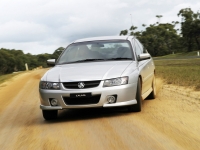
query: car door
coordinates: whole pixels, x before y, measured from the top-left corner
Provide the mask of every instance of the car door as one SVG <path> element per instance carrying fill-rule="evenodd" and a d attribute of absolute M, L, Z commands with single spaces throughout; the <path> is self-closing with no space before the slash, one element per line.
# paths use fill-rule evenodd
<path fill-rule="evenodd" d="M 148 59 L 144 60 L 138 61 L 138 66 L 140 73 L 140 74 L 142 78 L 142 94 L 143 94 L 149 90 L 151 88 L 152 84 L 152 79 L 153 79 L 151 71 L 152 67 L 150 67 L 151 63 L 151 59 Z M 136 55 L 138 59 L 138 55 L 139 55 L 145 52 L 143 47 L 141 43 L 136 39 L 134 39 L 135 47 Z"/>

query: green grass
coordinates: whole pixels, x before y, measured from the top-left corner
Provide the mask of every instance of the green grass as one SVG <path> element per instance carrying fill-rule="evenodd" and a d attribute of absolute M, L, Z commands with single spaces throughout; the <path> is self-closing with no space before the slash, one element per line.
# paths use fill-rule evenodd
<path fill-rule="evenodd" d="M 194 87 L 196 91 L 197 90 L 200 90 L 200 59 L 181 59 L 179 60 L 154 60 L 156 67 L 156 75 L 161 78 L 163 78 L 166 83 L 171 84 L 173 84 L 181 86 Z"/>
<path fill-rule="evenodd" d="M 165 56 L 155 57 L 153 58 L 182 58 L 186 57 L 197 56 L 197 52 L 199 52 L 200 54 L 200 50 L 198 51 L 186 52 L 182 53 L 178 53 L 166 55 Z"/>
<path fill-rule="evenodd" d="M 22 73 L 21 71 L 20 73 L 15 73 L 3 75 L 0 75 L 0 84 L 1 84 L 6 81 L 14 77 L 15 76 L 20 74 L 21 73 Z"/>

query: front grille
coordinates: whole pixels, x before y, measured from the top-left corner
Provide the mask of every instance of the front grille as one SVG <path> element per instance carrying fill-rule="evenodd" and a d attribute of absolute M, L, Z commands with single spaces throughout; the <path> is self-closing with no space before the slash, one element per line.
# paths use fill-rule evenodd
<path fill-rule="evenodd" d="M 73 82 L 64 82 L 63 84 L 65 88 L 72 89 L 79 89 L 78 84 L 78 83 L 83 82 L 84 84 L 84 90 L 86 88 L 90 88 L 97 87 L 100 83 L 102 81 L 97 80 L 99 81 L 87 81 Z"/>
<path fill-rule="evenodd" d="M 96 96 L 86 97 L 80 97 L 76 98 L 68 97 L 63 97 L 64 101 L 66 105 L 82 105 L 93 104 L 97 104 L 99 102 L 101 95 L 94 95 Z"/>

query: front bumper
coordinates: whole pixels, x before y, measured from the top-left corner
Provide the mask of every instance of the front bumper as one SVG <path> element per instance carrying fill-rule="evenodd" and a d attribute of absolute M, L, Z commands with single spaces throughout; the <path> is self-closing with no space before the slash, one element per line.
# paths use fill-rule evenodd
<path fill-rule="evenodd" d="M 102 106 L 106 108 L 107 106 L 107 108 L 110 107 L 115 107 L 126 106 L 130 105 L 137 104 L 137 102 L 134 98 L 134 100 L 127 101 L 125 102 L 121 102 L 109 104 L 105 104 Z M 61 110 L 64 109 L 60 106 L 48 106 L 40 105 L 40 109 L 45 110 Z M 88 108 L 87 107 L 89 108 L 89 106 L 85 106 L 84 108 Z"/>
<path fill-rule="evenodd" d="M 102 107 L 115 107 L 126 106 L 130 105 L 137 104 L 137 100 L 135 99 L 136 95 L 137 83 L 128 84 L 119 86 L 107 87 L 103 87 L 103 80 L 99 85 L 99 86 L 94 88 L 80 89 L 66 89 L 61 83 L 61 90 L 49 90 L 39 89 L 40 97 L 41 104 L 40 107 L 42 110 L 58 110 L 70 108 L 83 108 Z M 67 105 L 64 100 L 63 97 L 70 97 L 70 94 L 74 94 L 75 93 L 80 93 L 78 94 L 85 93 L 91 93 L 93 96 L 97 95 L 101 95 L 100 98 L 99 102 L 96 104 Z M 108 103 L 107 98 L 110 95 L 117 95 L 117 99 L 115 103 Z M 58 100 L 58 106 L 51 106 L 49 99 L 50 100 L 51 99 L 54 98 Z"/>

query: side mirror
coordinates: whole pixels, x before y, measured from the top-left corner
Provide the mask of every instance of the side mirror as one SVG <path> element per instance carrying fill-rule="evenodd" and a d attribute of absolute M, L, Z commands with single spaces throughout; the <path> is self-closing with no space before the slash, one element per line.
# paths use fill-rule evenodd
<path fill-rule="evenodd" d="M 47 60 L 47 65 L 50 67 L 55 66 L 55 59 L 51 59 Z"/>
<path fill-rule="evenodd" d="M 146 53 L 138 55 L 138 61 L 147 60 L 145 59 L 150 59 L 151 57 L 152 56 L 148 53 Z"/>

